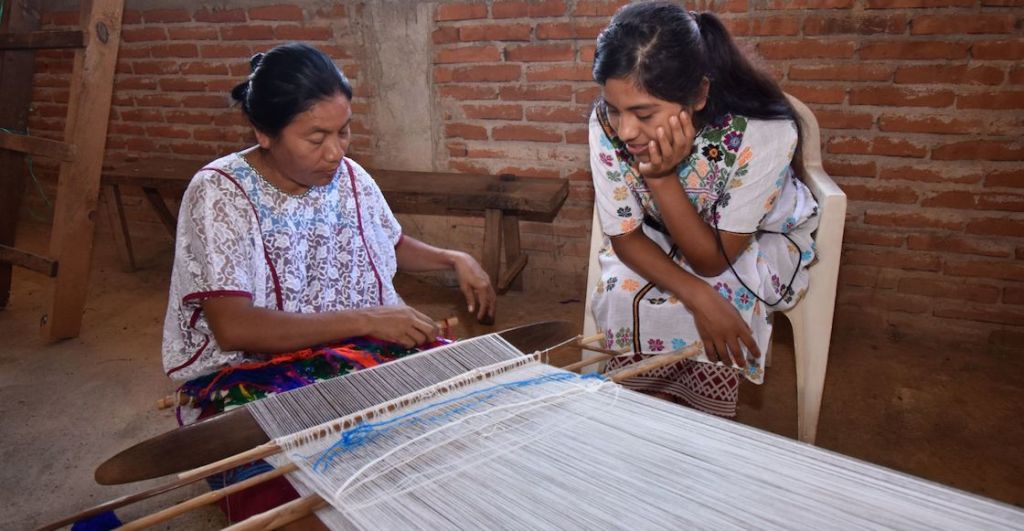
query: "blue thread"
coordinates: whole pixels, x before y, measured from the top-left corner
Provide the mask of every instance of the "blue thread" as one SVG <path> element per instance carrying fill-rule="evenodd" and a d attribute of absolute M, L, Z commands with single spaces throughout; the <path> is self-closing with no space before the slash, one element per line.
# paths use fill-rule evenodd
<path fill-rule="evenodd" d="M 312 466 L 313 470 L 325 471 L 338 458 L 376 440 L 388 430 L 396 428 L 401 424 L 413 426 L 426 426 L 439 423 L 447 419 L 475 408 L 490 399 L 509 390 L 539 385 L 551 382 L 560 382 L 572 380 L 607 380 L 603 374 L 592 374 L 580 375 L 572 373 L 557 373 L 543 376 L 496 385 L 451 398 L 438 403 L 425 406 L 389 420 L 377 422 L 366 422 L 342 432 L 339 440 L 321 454 Z M 465 404 L 446 412 L 430 416 L 419 417 L 422 413 L 449 405 L 467 399 L 471 399 Z"/>

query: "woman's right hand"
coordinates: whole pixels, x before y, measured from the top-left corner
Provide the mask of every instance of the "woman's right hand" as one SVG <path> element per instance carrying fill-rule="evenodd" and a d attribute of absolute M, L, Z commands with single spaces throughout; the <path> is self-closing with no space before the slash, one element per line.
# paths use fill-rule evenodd
<path fill-rule="evenodd" d="M 753 356 L 759 358 L 761 355 L 749 326 L 730 302 L 724 298 L 711 286 L 704 284 L 705 289 L 700 289 L 687 305 L 694 316 L 695 323 L 709 361 L 714 362 L 721 361 L 728 366 L 732 366 L 733 362 L 740 367 L 746 367 L 746 361 L 741 348 L 742 343 Z"/>
<path fill-rule="evenodd" d="M 400 305 L 398 306 L 385 306 L 369 308 L 362 310 L 366 324 L 366 335 L 390 342 L 400 344 L 408 349 L 427 342 L 432 341 L 438 337 L 439 331 L 434 321 L 424 314 L 408 306 Z"/>

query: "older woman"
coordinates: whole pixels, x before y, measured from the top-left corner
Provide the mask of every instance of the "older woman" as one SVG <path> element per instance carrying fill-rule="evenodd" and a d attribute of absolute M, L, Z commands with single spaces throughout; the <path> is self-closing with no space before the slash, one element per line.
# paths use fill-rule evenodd
<path fill-rule="evenodd" d="M 180 211 L 175 259 L 164 329 L 163 358 L 166 372 L 196 404 L 179 410 L 179 422 L 187 423 L 246 401 L 398 357 L 437 339 L 438 331 L 431 318 L 403 303 L 392 282 L 396 271 L 454 270 L 469 307 L 478 317 L 493 316 L 496 296 L 487 275 L 467 253 L 433 247 L 404 234 L 374 181 L 362 167 L 345 156 L 351 139 L 352 89 L 347 79 L 324 53 L 304 44 L 287 44 L 251 58 L 252 75 L 231 92 L 256 133 L 257 145 L 211 162 L 194 176 L 185 194 Z M 241 519 L 296 496 L 288 484 L 281 481 L 227 501 L 229 519 Z M 269 467 L 259 463 L 210 482 L 215 487 L 242 480 Z M 316 348 L 333 342 L 335 348 Z"/>

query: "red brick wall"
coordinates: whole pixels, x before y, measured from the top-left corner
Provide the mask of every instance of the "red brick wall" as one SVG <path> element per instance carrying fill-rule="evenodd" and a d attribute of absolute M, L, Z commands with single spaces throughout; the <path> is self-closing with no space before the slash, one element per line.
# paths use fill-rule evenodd
<path fill-rule="evenodd" d="M 1024 47 L 1021 0 L 705 0 L 689 3 L 691 8 L 717 11 L 734 33 L 792 93 L 808 103 L 821 121 L 825 166 L 850 197 L 837 318 L 842 330 L 880 330 L 895 338 L 932 338 L 951 345 L 1024 347 L 1024 126 Z M 443 143 L 448 155 L 434 165 L 457 171 L 497 171 L 572 179 L 571 197 L 554 224 L 524 223 L 523 244 L 531 254 L 528 285 L 553 277 L 566 293 L 583 298 L 591 203 L 585 125 L 589 105 L 598 91 L 589 76 L 594 38 L 620 3 L 586 0 L 492 0 L 485 2 L 437 2 L 432 51 L 435 98 L 445 117 Z M 237 148 L 249 135 L 224 95 L 248 70 L 243 58 L 281 40 L 304 38 L 336 55 L 360 88 L 358 64 L 363 55 L 350 29 L 356 9 L 284 6 L 233 8 L 231 2 L 220 2 L 224 7 L 127 12 L 109 143 L 109 157 L 165 153 L 208 158 Z M 59 132 L 67 91 L 59 53 L 40 54 L 33 129 Z M 372 146 L 371 132 L 360 130 L 356 152 Z M 47 25 L 74 22 L 59 14 L 49 14 Z"/>

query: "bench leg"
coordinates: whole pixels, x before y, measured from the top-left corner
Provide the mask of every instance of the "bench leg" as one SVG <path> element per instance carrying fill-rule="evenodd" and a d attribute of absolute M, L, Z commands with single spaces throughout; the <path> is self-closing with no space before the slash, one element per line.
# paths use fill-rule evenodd
<path fill-rule="evenodd" d="M 527 256 L 521 252 L 520 241 L 519 220 L 518 216 L 503 216 L 503 233 L 506 269 L 498 283 L 498 290 L 502 293 L 510 289 L 518 291 L 523 291 L 523 281 L 520 274 L 527 264 Z"/>
<path fill-rule="evenodd" d="M 486 209 L 485 214 L 484 247 L 483 256 L 483 268 L 490 278 L 496 287 L 500 279 L 499 274 L 500 267 L 503 213 L 501 209 Z"/>
<path fill-rule="evenodd" d="M 176 218 L 167 207 L 162 195 L 157 188 L 147 187 L 142 187 L 143 192 L 160 219 L 172 240 L 176 237 Z"/>
<path fill-rule="evenodd" d="M 136 267 L 128 226 L 118 184 L 104 186 L 103 192 L 106 205 L 106 210 L 116 248 L 120 256 L 123 269 L 129 272 L 134 271 Z"/>

